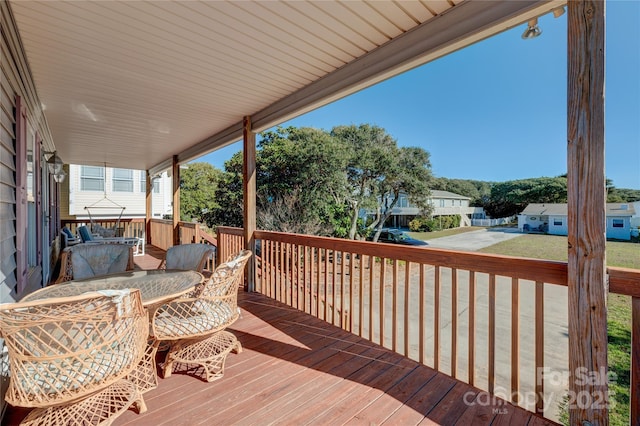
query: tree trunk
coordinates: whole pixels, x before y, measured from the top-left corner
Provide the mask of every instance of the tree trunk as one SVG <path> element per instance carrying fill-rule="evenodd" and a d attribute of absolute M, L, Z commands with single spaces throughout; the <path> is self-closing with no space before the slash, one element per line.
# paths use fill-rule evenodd
<path fill-rule="evenodd" d="M 359 205 L 357 201 L 353 201 L 351 203 L 350 202 L 352 210 L 351 225 L 349 232 L 349 239 L 354 240 L 355 238 L 356 233 L 357 229 L 358 211 L 358 205 Z"/>

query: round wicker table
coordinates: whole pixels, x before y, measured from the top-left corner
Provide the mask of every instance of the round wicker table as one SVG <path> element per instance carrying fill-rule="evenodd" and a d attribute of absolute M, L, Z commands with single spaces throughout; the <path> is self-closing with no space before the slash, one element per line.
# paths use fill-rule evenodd
<path fill-rule="evenodd" d="M 117 290 L 131 288 L 140 290 L 143 306 L 150 308 L 181 296 L 195 289 L 195 287 L 203 282 L 204 278 L 202 274 L 194 271 L 174 270 L 140 270 L 100 276 L 79 280 L 74 280 L 46 287 L 29 294 L 20 301 L 22 302 L 51 298 L 73 296 L 92 291 L 111 290 Z"/>

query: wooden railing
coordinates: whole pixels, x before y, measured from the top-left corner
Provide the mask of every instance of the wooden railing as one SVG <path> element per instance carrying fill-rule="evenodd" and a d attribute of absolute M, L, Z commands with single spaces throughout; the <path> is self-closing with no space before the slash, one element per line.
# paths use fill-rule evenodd
<path fill-rule="evenodd" d="M 170 220 L 150 219 L 150 238 L 149 243 L 154 246 L 163 250 L 167 250 L 169 247 L 173 246 L 173 222 Z"/>
<path fill-rule="evenodd" d="M 262 231 L 256 231 L 257 251 L 256 289 L 263 294 L 356 334 L 528 409 L 553 418 L 566 391 L 569 376 L 567 323 L 567 263 L 427 248 L 422 248 Z M 632 375 L 631 382 L 633 419 L 638 413 L 640 378 L 640 344 L 640 270 L 608 268 L 610 292 L 632 296 L 633 316 Z M 242 247 L 242 229 L 219 227 L 218 232 L 220 252 L 224 257 Z"/>
<path fill-rule="evenodd" d="M 239 228 L 225 227 L 221 226 L 217 228 L 218 242 L 217 249 L 218 262 L 224 262 L 231 255 L 245 248 L 243 229 Z M 220 237 L 224 235 L 224 239 Z"/>
<path fill-rule="evenodd" d="M 129 237 L 144 238 L 145 234 L 145 219 L 139 218 L 141 219 L 120 219 L 119 224 L 117 219 L 94 219 L 93 223 L 108 229 L 113 229 L 117 224 L 118 228 L 116 231 L 117 236 Z M 91 221 L 87 220 L 78 220 L 65 219 L 61 220 L 62 227 L 67 226 L 75 235 L 79 226 L 91 226 Z"/>

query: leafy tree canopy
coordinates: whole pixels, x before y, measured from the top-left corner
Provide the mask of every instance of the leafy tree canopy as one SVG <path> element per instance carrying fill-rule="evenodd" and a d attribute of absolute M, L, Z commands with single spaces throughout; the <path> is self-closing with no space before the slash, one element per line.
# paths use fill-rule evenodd
<path fill-rule="evenodd" d="M 215 194 L 218 186 L 218 183 L 222 176 L 222 172 L 210 164 L 205 162 L 189 163 L 186 169 L 181 169 L 180 174 L 180 212 L 181 220 L 188 221 L 195 219 L 199 222 L 204 222 L 206 214 L 219 206 L 216 200 Z"/>

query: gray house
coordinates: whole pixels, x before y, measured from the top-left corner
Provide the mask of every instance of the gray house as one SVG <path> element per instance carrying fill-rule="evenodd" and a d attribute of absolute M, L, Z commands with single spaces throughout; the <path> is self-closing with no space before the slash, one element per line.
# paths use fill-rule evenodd
<path fill-rule="evenodd" d="M 542 232 L 554 235 L 568 235 L 568 219 L 567 204 L 529 204 L 521 213 L 518 217 L 518 228 L 523 232 Z M 606 237 L 612 239 L 627 240 L 631 240 L 631 218 L 636 215 L 634 204 L 626 203 L 608 203 L 606 206 Z"/>

